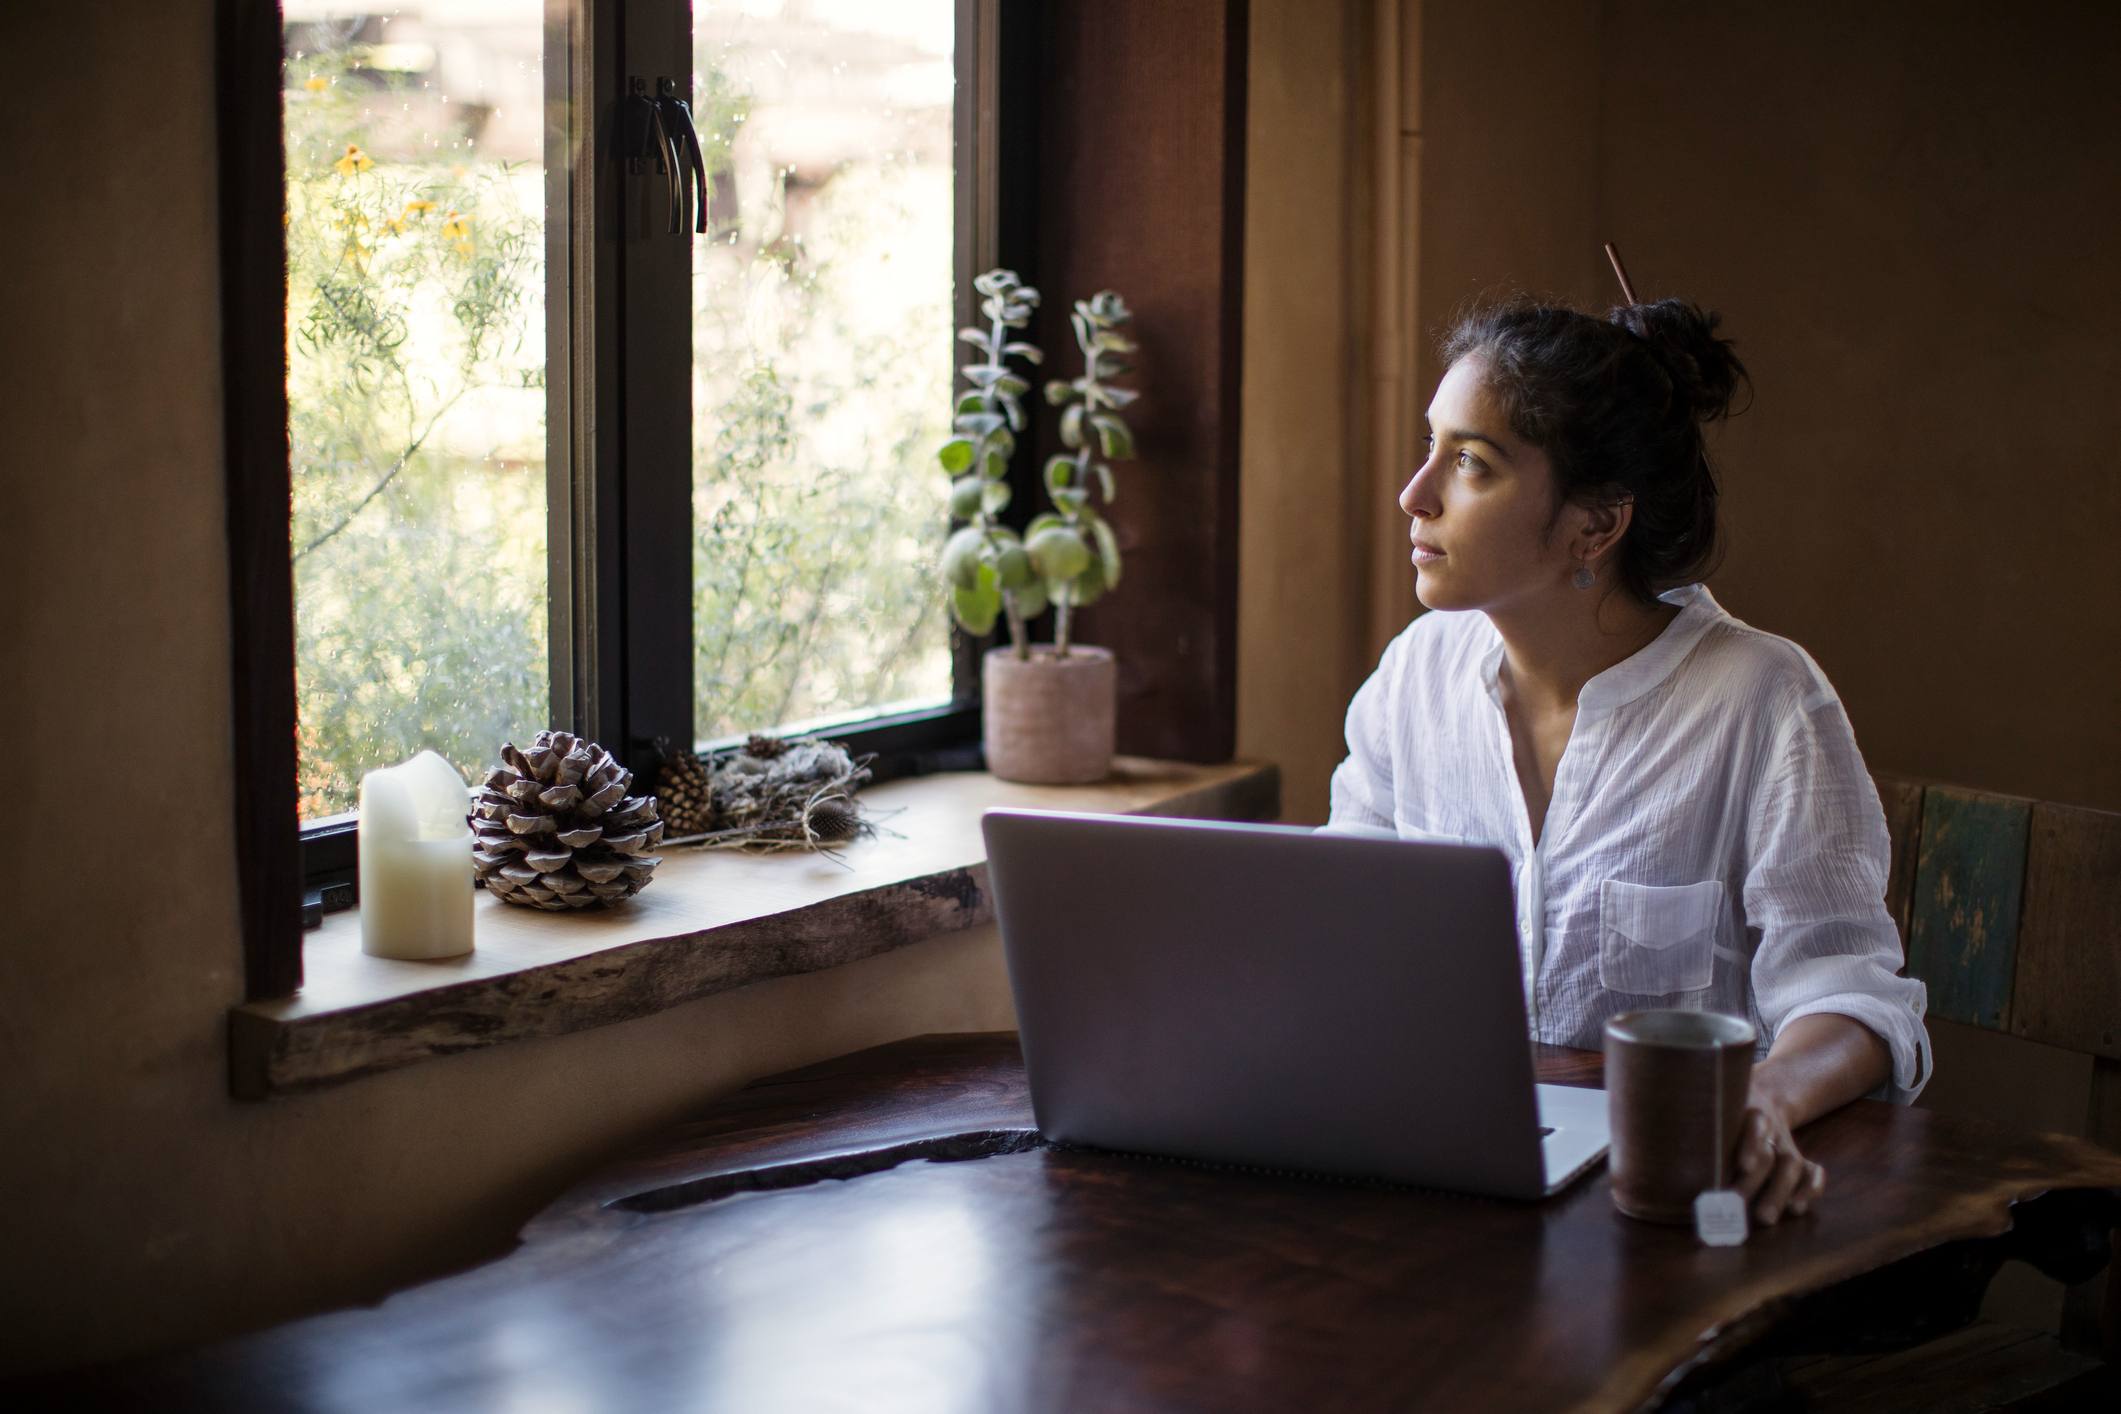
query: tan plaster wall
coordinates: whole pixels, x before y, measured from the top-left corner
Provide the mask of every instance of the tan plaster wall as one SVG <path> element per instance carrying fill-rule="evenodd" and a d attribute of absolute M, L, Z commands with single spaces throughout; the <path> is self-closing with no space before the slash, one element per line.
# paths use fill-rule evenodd
<path fill-rule="evenodd" d="M 0 124 L 0 168 L 11 196 L 0 233 L 0 469 L 7 505 L 7 547 L 0 559 L 0 673 L 8 709 L 10 819 L 26 824 L 0 938 L 0 1371 L 43 1367 L 170 1346 L 350 1301 L 498 1252 L 544 1200 L 612 1148 L 751 1077 L 908 1034 L 1012 1025 L 994 931 L 975 929 L 824 974 L 766 983 L 622 1026 L 449 1059 L 295 1099 L 246 1106 L 227 1098 L 223 1024 L 242 987 L 230 826 L 229 651 L 217 316 L 211 3 L 175 0 L 159 5 L 9 6 L 0 17 L 0 86 L 12 112 L 46 120 Z M 138 133 L 124 106 L 83 101 L 85 74 L 150 88 L 157 121 Z"/>
<path fill-rule="evenodd" d="M 1504 284 L 1606 304 L 1618 297 L 1598 242 L 1617 240 L 1643 297 L 1683 294 L 1722 311 L 1756 382 L 1757 403 L 1722 435 L 1729 555 L 1711 586 L 1732 613 L 1804 644 L 1838 688 L 1874 767 L 2034 797 L 2121 809 L 2121 474 L 2112 463 L 2121 435 L 2121 264 L 2112 253 L 2121 218 L 2121 7 L 2047 0 L 2011 7 L 1915 0 L 1705 6 L 1677 0 L 1426 0 L 1421 310 L 1433 326 L 1464 296 Z M 1424 399 L 1439 375 L 1431 354 L 1420 380 Z"/>

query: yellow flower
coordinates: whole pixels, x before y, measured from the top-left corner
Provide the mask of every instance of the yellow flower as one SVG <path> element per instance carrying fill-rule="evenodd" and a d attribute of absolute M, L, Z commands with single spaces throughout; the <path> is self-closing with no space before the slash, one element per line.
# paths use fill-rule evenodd
<path fill-rule="evenodd" d="M 341 176 L 350 176 L 373 167 L 374 162 L 357 144 L 348 143 L 343 156 L 333 164 Z"/>
<path fill-rule="evenodd" d="M 474 250 L 473 242 L 468 239 L 461 239 L 454 244 L 459 255 L 470 256 Z"/>
<path fill-rule="evenodd" d="M 313 75 L 305 80 L 303 85 L 306 90 L 312 92 L 323 92 L 329 87 L 329 81 L 321 75 Z"/>
<path fill-rule="evenodd" d="M 452 238 L 468 244 L 470 233 L 470 219 L 459 212 L 452 209 L 441 229 L 441 234 L 446 238 Z"/>
<path fill-rule="evenodd" d="M 435 209 L 435 203 L 424 199 L 417 199 L 406 203 L 401 217 L 408 219 L 417 217 Z"/>

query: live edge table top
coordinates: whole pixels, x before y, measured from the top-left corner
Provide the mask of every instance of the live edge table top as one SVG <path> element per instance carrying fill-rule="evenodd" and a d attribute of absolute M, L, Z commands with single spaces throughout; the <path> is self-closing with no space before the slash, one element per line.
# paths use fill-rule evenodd
<path fill-rule="evenodd" d="M 36 1387 L 113 1406 L 348 1410 L 504 1409 L 607 1410 L 1632 1409 L 1654 1404 L 1684 1375 L 1761 1339 L 1811 1296 L 1967 1239 L 1998 1239 L 2046 1193 L 2112 1207 L 2121 1157 L 2069 1138 L 2019 1135 L 1865 1101 L 1812 1125 L 1801 1138 L 1832 1175 L 1825 1202 L 1734 1249 L 1702 1249 L 1688 1231 L 1641 1225 L 1614 1214 L 1603 1169 L 1540 1205 L 1288 1178 L 1044 1147 L 1037 1138 L 1014 1036 L 921 1037 L 755 1083 L 577 1188 L 535 1220 L 511 1255 L 363 1309 L 330 1314 L 178 1357 L 77 1373 Z M 1598 1056 L 1544 1049 L 1542 1079 L 1596 1085 Z"/>

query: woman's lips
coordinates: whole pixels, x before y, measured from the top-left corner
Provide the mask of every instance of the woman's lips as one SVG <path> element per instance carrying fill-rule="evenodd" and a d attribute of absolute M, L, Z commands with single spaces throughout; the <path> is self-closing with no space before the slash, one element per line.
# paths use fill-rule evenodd
<path fill-rule="evenodd" d="M 1446 557 L 1444 551 L 1417 541 L 1413 542 L 1412 561 L 1416 565 L 1432 563 Z"/>

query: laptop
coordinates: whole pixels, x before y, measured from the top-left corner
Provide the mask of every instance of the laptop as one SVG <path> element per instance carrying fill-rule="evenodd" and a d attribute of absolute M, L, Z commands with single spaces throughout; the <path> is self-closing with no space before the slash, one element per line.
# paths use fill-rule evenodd
<path fill-rule="evenodd" d="M 1295 827 L 1002 809 L 982 816 L 990 878 L 1038 1128 L 1054 1143 L 1529 1199 L 1557 1192 L 1593 1166 L 1608 1146 L 1603 1092 L 1534 1084 L 1507 858 L 1496 848 L 1323 834 Z"/>

